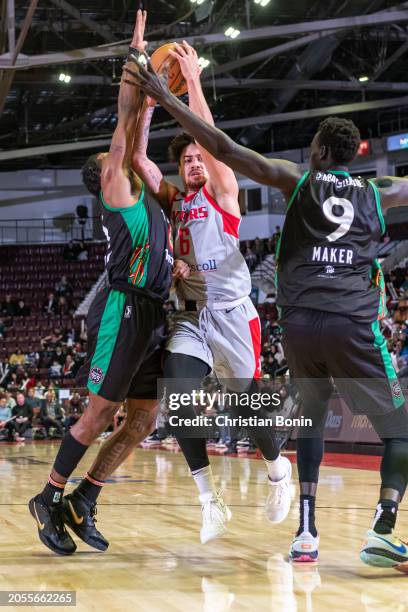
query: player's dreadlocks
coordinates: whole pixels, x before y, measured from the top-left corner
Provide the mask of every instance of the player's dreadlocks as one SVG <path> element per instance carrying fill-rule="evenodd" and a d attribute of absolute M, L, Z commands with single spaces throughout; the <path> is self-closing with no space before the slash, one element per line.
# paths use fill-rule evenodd
<path fill-rule="evenodd" d="M 319 140 L 320 144 L 329 147 L 334 161 L 340 164 L 348 164 L 356 157 L 360 143 L 360 133 L 353 121 L 336 117 L 329 117 L 320 123 L 319 130 Z"/>

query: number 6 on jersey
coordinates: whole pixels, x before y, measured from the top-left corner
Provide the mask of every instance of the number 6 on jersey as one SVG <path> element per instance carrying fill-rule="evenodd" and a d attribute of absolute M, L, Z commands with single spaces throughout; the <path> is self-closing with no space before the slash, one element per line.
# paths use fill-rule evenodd
<path fill-rule="evenodd" d="M 190 253 L 190 230 L 187 228 L 180 228 L 179 231 L 180 255 L 189 255 Z"/>

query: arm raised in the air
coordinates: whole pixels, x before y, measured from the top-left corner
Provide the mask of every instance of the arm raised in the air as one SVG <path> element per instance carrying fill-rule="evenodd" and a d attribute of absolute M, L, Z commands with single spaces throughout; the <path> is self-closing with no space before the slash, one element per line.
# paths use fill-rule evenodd
<path fill-rule="evenodd" d="M 262 184 L 273 186 L 283 191 L 287 197 L 292 193 L 302 175 L 300 167 L 290 161 L 266 158 L 252 150 L 237 144 L 223 132 L 200 118 L 170 92 L 165 79 L 159 77 L 155 72 L 149 60 L 146 69 L 139 65 L 137 71 L 133 69 L 128 72 L 133 82 L 149 95 L 160 102 L 165 109 L 181 124 L 186 131 L 196 139 L 199 144 L 218 160 L 224 163 L 235 171 L 245 175 L 253 180 Z"/>

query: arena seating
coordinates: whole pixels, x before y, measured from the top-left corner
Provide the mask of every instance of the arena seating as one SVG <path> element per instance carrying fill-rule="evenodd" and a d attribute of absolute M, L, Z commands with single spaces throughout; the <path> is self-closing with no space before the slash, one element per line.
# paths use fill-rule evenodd
<path fill-rule="evenodd" d="M 80 302 L 103 271 L 105 247 L 105 243 L 88 243 L 86 247 L 88 254 L 88 261 L 66 261 L 63 257 L 64 245 L 24 245 L 0 247 L 1 303 L 7 294 L 11 294 L 12 300 L 16 301 L 22 299 L 30 311 L 30 315 L 17 317 L 2 317 L 7 331 L 6 337 L 0 340 L 0 360 L 20 347 L 25 351 L 30 348 L 34 351 L 41 350 L 41 339 L 57 327 L 70 328 L 81 323 L 73 321 L 72 312 Z M 55 286 L 64 274 L 73 288 L 71 303 L 70 314 L 48 316 L 43 314 L 42 307 L 49 293 L 55 292 Z"/>

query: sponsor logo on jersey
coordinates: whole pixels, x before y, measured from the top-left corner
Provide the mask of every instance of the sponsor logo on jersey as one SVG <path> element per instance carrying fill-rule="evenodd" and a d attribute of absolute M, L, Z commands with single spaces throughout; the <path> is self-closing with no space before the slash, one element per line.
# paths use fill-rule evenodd
<path fill-rule="evenodd" d="M 131 305 L 127 305 L 125 309 L 124 316 L 125 319 L 130 319 L 132 314 L 132 307 Z"/>
<path fill-rule="evenodd" d="M 90 372 L 89 377 L 89 379 L 92 383 L 97 385 L 101 383 L 104 377 L 104 374 L 102 370 L 98 367 L 93 367 Z"/>
<path fill-rule="evenodd" d="M 344 188 L 348 186 L 363 188 L 364 186 L 361 180 L 362 179 L 349 177 L 339 178 L 339 176 L 334 174 L 321 172 L 317 172 L 315 176 L 315 181 L 321 181 L 325 182 L 334 183 L 338 189 Z"/>
<path fill-rule="evenodd" d="M 217 270 L 217 264 L 215 259 L 210 259 L 206 261 L 206 262 L 194 264 L 189 265 L 190 271 L 193 272 L 205 272 L 215 270 Z"/>
<path fill-rule="evenodd" d="M 325 269 L 325 273 L 328 274 L 334 274 L 335 272 L 335 271 L 334 267 L 330 266 L 326 266 Z"/>
<path fill-rule="evenodd" d="M 330 264 L 334 263 L 339 264 L 353 265 L 354 251 L 350 249 L 327 247 L 313 247 L 312 260 L 314 262 L 326 262 Z"/>
<path fill-rule="evenodd" d="M 185 222 L 193 220 L 199 220 L 204 219 L 208 217 L 208 211 L 207 206 L 200 206 L 202 207 L 187 208 L 180 210 L 176 210 L 172 211 L 172 219 L 173 223 L 181 222 Z"/>

